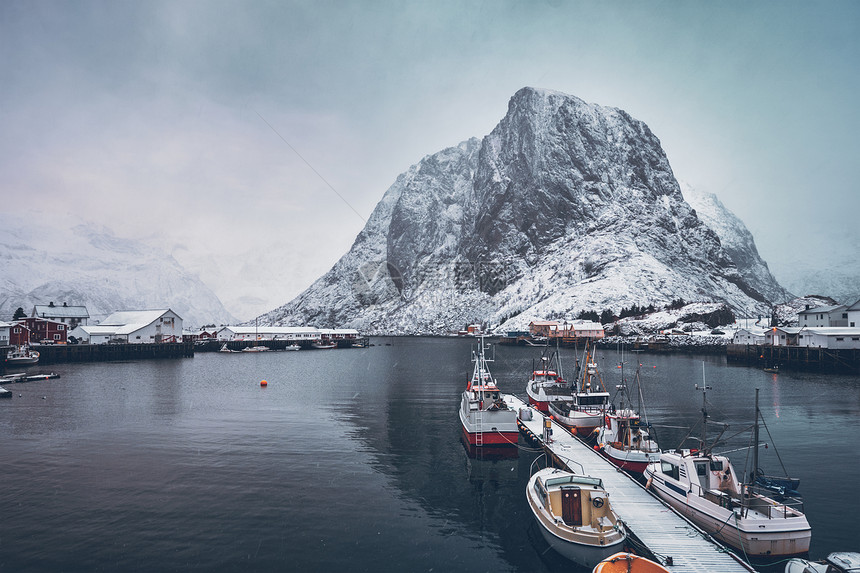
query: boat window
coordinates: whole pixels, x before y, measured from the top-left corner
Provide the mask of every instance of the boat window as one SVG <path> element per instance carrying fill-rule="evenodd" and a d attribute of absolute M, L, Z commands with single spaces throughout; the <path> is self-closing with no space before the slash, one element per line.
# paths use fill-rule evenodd
<path fill-rule="evenodd" d="M 602 479 L 588 476 L 577 476 L 567 475 L 569 476 L 564 476 L 545 480 L 546 487 L 551 487 L 564 484 L 571 484 L 569 483 L 589 485 L 602 488 Z"/>
<path fill-rule="evenodd" d="M 679 479 L 679 470 L 678 466 L 666 461 L 661 461 L 661 471 L 665 474 L 674 479 L 677 480 Z"/>
<path fill-rule="evenodd" d="M 713 471 L 723 471 L 724 467 L 722 461 L 716 460 L 712 460 L 710 463 L 710 470 Z"/>
<path fill-rule="evenodd" d="M 706 464 L 702 463 L 696 463 L 695 465 L 696 467 L 697 475 L 702 476 L 708 475 L 707 474 L 707 468 Z"/>
<path fill-rule="evenodd" d="M 539 480 L 535 480 L 534 489 L 540 499 L 543 506 L 546 507 L 547 501 L 547 495 L 541 486 Z"/>

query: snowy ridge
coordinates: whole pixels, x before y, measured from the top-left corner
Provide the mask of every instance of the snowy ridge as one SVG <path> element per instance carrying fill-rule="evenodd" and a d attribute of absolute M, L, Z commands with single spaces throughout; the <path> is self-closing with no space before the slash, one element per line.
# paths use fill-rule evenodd
<path fill-rule="evenodd" d="M 767 309 L 774 294 L 784 292 L 768 272 L 742 274 L 714 231 L 686 203 L 660 143 L 647 126 L 620 109 L 603 107 L 557 92 L 524 88 L 512 96 L 507 114 L 484 140 L 472 139 L 425 158 L 396 179 L 347 254 L 331 270 L 293 301 L 261 317 L 266 324 L 354 327 L 369 333 L 446 333 L 473 322 L 488 323 L 510 329 L 523 329 L 531 320 L 572 315 L 581 310 L 619 309 L 629 305 L 663 305 L 678 297 L 691 301 L 725 303 L 736 309 Z"/>
<path fill-rule="evenodd" d="M 90 325 L 116 310 L 132 310 L 170 308 L 182 317 L 185 325 L 226 324 L 236 320 L 224 308 L 217 296 L 196 277 L 187 272 L 170 256 L 143 243 L 116 237 L 108 228 L 79 224 L 70 229 L 62 222 L 31 217 L 17 218 L 2 214 L 0 221 L 0 315 L 8 320 L 19 306 L 29 315 L 35 305 L 51 302 L 86 306 L 90 315 Z"/>

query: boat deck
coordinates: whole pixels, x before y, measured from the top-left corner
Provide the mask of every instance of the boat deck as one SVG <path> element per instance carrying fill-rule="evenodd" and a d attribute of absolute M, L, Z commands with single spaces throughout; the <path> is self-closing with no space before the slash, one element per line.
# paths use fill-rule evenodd
<path fill-rule="evenodd" d="M 519 412 L 521 408 L 530 408 L 533 420 L 520 420 L 522 427 L 548 451 L 569 467 L 572 472 L 602 478 L 605 489 L 609 492 L 612 508 L 634 534 L 664 565 L 670 556 L 673 563 L 671 569 L 673 573 L 692 572 L 708 573 L 718 571 L 722 573 L 754 571 L 688 521 L 651 494 L 639 483 L 621 471 L 583 442 L 572 435 L 552 420 L 552 440 L 548 444 L 542 441 L 544 418 L 542 413 L 529 406 L 518 397 L 507 394 L 503 397 L 511 408 Z"/>

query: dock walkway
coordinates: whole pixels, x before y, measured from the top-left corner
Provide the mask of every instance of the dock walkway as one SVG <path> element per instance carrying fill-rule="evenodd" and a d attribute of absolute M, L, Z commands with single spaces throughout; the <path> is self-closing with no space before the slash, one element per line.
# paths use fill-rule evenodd
<path fill-rule="evenodd" d="M 613 510 L 636 536 L 665 565 L 667 556 L 672 558 L 672 573 L 690 572 L 713 573 L 747 572 L 754 570 L 704 534 L 696 527 L 652 495 L 641 485 L 552 420 L 552 442 L 544 443 L 542 439 L 544 419 L 543 414 L 513 395 L 504 395 L 505 401 L 518 412 L 523 408 L 530 408 L 533 420 L 519 420 L 523 427 L 550 453 L 574 472 L 601 478 L 606 489 L 609 493 Z"/>

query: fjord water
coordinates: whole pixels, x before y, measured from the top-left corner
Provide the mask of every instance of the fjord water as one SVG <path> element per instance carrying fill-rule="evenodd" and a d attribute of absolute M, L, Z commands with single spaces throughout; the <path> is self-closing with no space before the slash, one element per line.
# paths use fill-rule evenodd
<path fill-rule="evenodd" d="M 523 495 L 534 453 L 521 449 L 515 458 L 470 459 L 461 443 L 457 406 L 468 374 L 471 340 L 430 338 L 378 338 L 370 349 L 198 355 L 191 359 L 55 365 L 61 379 L 10 385 L 15 398 L 0 402 L 0 464 L 4 484 L 0 490 L 0 571 L 332 571 L 556 571 L 576 569 L 549 549 L 535 527 Z M 675 446 L 701 416 L 702 362 L 709 389 L 710 436 L 717 435 L 717 420 L 730 423 L 726 438 L 752 423 L 754 388 L 761 388 L 760 406 L 788 472 L 800 478 L 806 513 L 813 528 L 812 558 L 839 550 L 860 550 L 857 462 L 860 451 L 860 380 L 854 377 L 785 372 L 775 375 L 726 363 L 721 356 L 627 355 L 624 373 L 629 377 L 638 358 L 648 414 L 664 447 Z M 537 349 L 498 346 L 491 367 L 503 391 L 522 394 Z M 615 350 L 598 354 L 603 379 L 612 393 L 621 375 Z M 762 465 L 772 474 L 780 471 L 773 447 L 762 451 Z M 575 351 L 562 349 L 565 371 L 573 372 Z M 730 439 L 724 450 L 749 444 L 748 433 Z M 740 473 L 747 452 L 731 454 Z"/>

